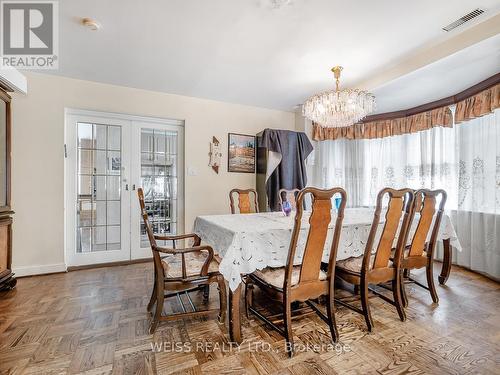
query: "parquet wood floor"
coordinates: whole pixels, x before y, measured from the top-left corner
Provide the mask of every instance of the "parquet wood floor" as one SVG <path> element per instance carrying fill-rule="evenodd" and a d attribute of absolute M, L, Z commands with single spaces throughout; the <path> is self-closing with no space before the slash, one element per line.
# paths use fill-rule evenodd
<path fill-rule="evenodd" d="M 70 373 L 103 374 L 401 374 L 500 374 L 500 284 L 454 266 L 447 287 L 438 286 L 440 305 L 433 305 L 426 291 L 414 286 L 408 287 L 409 296 L 408 321 L 401 323 L 394 308 L 376 297 L 371 298 L 375 330 L 368 334 L 362 317 L 340 306 L 336 314 L 342 344 L 331 349 L 328 327 L 314 314 L 300 316 L 293 321 L 294 336 L 302 351 L 290 359 L 286 356 L 283 338 L 256 319 L 243 319 L 243 333 L 245 340 L 242 346 L 231 350 L 226 328 L 217 324 L 215 318 L 209 318 L 161 323 L 154 336 L 148 334 L 149 319 L 146 309 L 152 281 L 152 263 L 86 270 L 20 279 L 16 290 L 0 293 L 0 374 L 61 374 Z M 171 300 L 164 308 L 171 311 L 180 311 L 179 301 Z M 210 304 L 217 304 L 216 291 L 212 290 Z M 202 296 L 192 298 L 200 306 Z M 257 303 L 266 301 L 256 295 Z M 170 342 L 183 347 L 172 348 Z M 167 346 L 158 349 L 166 341 Z M 158 346 L 152 351 L 152 343 Z"/>

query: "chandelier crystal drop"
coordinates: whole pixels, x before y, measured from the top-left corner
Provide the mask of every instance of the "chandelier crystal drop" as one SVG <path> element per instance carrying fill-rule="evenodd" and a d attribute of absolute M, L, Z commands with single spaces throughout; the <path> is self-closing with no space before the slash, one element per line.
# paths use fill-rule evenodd
<path fill-rule="evenodd" d="M 325 127 L 347 127 L 356 123 L 375 110 L 375 98 L 373 94 L 357 89 L 344 89 L 340 90 L 339 85 L 340 75 L 343 68 L 340 66 L 335 66 L 332 71 L 336 80 L 336 89 L 320 93 L 312 96 L 303 103 L 303 115 L 307 118 Z"/>

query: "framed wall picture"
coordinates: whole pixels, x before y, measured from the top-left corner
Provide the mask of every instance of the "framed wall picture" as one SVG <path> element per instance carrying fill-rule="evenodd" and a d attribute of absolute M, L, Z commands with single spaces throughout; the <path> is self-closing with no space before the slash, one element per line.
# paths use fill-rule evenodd
<path fill-rule="evenodd" d="M 255 163 L 256 141 L 255 136 L 232 133 L 228 133 L 228 172 L 253 173 L 255 172 Z"/>

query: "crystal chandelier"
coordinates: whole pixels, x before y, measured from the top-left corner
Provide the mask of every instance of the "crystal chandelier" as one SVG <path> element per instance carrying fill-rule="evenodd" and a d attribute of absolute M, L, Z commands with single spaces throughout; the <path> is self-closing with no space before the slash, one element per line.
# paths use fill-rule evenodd
<path fill-rule="evenodd" d="M 336 66 L 330 70 L 334 73 L 336 81 L 336 89 L 317 94 L 306 100 L 303 106 L 303 115 L 307 118 L 325 127 L 348 127 L 358 122 L 375 109 L 375 98 L 373 94 L 357 89 L 339 89 L 339 85 L 340 75 L 343 68 L 340 66 Z"/>

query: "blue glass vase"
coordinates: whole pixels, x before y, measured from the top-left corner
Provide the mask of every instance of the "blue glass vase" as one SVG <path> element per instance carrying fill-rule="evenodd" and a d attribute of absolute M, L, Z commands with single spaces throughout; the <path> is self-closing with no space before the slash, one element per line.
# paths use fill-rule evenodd
<path fill-rule="evenodd" d="M 282 209 L 284 213 L 286 216 L 290 216 L 291 210 L 292 212 L 292 207 L 290 203 L 291 202 L 286 201 L 282 203 Z"/>

